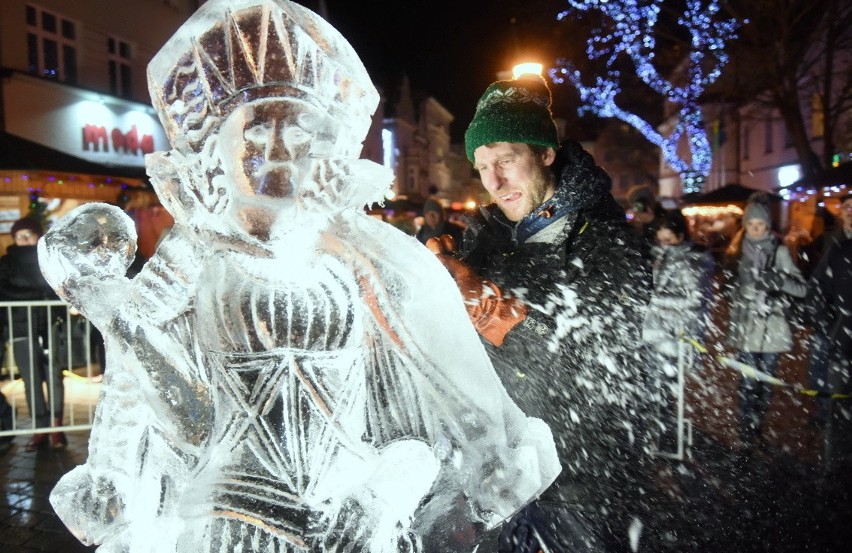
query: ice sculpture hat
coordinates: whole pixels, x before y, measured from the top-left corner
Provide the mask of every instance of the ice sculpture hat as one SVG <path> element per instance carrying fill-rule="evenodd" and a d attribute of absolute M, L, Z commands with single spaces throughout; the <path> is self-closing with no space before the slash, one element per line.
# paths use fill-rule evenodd
<path fill-rule="evenodd" d="M 314 12 L 287 0 L 210 0 L 194 13 L 154 57 L 148 67 L 149 92 L 172 146 L 179 151 L 200 151 L 204 140 L 230 112 L 235 106 L 258 99 L 285 97 L 304 101 L 326 111 L 348 128 L 355 144 L 362 143 L 371 123 L 371 117 L 378 104 L 379 96 L 363 64 L 351 46 L 339 32 Z"/>

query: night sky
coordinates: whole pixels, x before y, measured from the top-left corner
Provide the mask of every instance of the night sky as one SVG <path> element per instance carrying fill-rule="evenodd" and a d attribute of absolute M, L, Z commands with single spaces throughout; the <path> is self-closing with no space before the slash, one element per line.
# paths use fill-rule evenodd
<path fill-rule="evenodd" d="M 562 0 L 325 0 L 329 21 L 348 39 L 360 56 L 374 81 L 393 102 L 403 74 L 408 75 L 413 92 L 433 96 L 455 116 L 451 129 L 454 141 L 461 141 L 464 131 L 472 117 L 476 102 L 486 87 L 495 80 L 497 71 L 508 69 L 521 58 L 534 58 L 548 64 L 557 54 L 552 46 L 554 33 L 557 29 L 556 14 L 568 4 Z M 317 0 L 305 0 L 301 3 L 312 9 L 318 10 Z M 554 111 L 558 113 L 560 106 L 555 106 Z"/>

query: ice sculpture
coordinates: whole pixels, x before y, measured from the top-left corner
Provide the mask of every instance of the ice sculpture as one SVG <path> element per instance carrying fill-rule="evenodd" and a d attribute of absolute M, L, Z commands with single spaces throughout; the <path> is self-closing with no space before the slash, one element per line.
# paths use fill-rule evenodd
<path fill-rule="evenodd" d="M 102 204 L 83 205 L 57 223 L 38 245 L 44 273 L 60 295 L 86 315 L 105 335 L 108 367 L 91 437 L 88 462 L 64 476 L 50 497 L 57 513 L 79 539 L 106 552 L 131 551 L 471 551 L 480 537 L 546 488 L 560 471 L 550 431 L 540 420 L 526 417 L 507 397 L 467 317 L 456 286 L 434 256 L 412 238 L 366 215 L 361 206 L 381 198 L 393 177 L 377 163 L 356 159 L 379 97 L 353 48 L 321 17 L 287 0 L 212 0 L 204 4 L 161 50 L 149 65 L 149 87 L 173 148 L 147 157 L 148 172 L 163 204 L 175 217 L 175 226 L 136 279 L 124 278 L 137 241 L 133 224 L 118 208 Z"/>

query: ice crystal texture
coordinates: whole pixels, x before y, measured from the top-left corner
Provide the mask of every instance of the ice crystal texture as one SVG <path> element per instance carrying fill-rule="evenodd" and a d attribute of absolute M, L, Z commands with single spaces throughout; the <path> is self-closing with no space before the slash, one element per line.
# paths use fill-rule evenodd
<path fill-rule="evenodd" d="M 356 159 L 379 97 L 355 51 L 331 26 L 310 11 L 286 0 L 213 0 L 204 4 L 161 50 L 149 65 L 149 88 L 174 149 L 150 155 L 146 161 L 153 186 L 176 222 L 142 272 L 132 280 L 124 277 L 137 245 L 133 222 L 118 208 L 102 204 L 85 204 L 58 222 L 38 245 L 44 273 L 60 295 L 87 316 L 105 335 L 108 366 L 91 436 L 88 462 L 65 475 L 50 496 L 57 513 L 83 543 L 101 545 L 100 551 L 471 551 L 479 538 L 546 488 L 560 470 L 549 428 L 540 420 L 526 417 L 507 397 L 469 321 L 456 286 L 436 258 L 414 239 L 366 215 L 361 207 L 382 197 L 393 176 L 378 164 Z"/>

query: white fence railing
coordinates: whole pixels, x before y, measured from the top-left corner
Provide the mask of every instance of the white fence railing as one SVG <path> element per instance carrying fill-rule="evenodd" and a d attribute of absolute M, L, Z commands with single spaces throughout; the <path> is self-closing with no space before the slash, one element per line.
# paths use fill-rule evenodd
<path fill-rule="evenodd" d="M 2 363 L 0 367 L 0 390 L 4 397 L 0 399 L 0 436 L 19 435 L 59 431 L 87 430 L 91 428 L 102 376 L 103 343 L 99 333 L 87 320 L 62 301 L 29 301 L 25 302 L 0 302 L 0 330 L 2 334 Z"/>
<path fill-rule="evenodd" d="M 664 433 L 674 433 L 673 449 L 659 449 L 653 452 L 654 455 L 681 461 L 686 457 L 690 456 L 693 443 L 693 433 L 692 420 L 687 418 L 685 408 L 685 396 L 686 376 L 693 369 L 695 362 L 695 355 L 692 347 L 686 340 L 678 340 L 677 371 L 676 382 L 674 387 L 675 417 L 672 426 L 667 426 L 663 429 Z M 668 390 L 663 391 L 665 395 Z M 666 422 L 673 422 L 667 419 Z"/>

